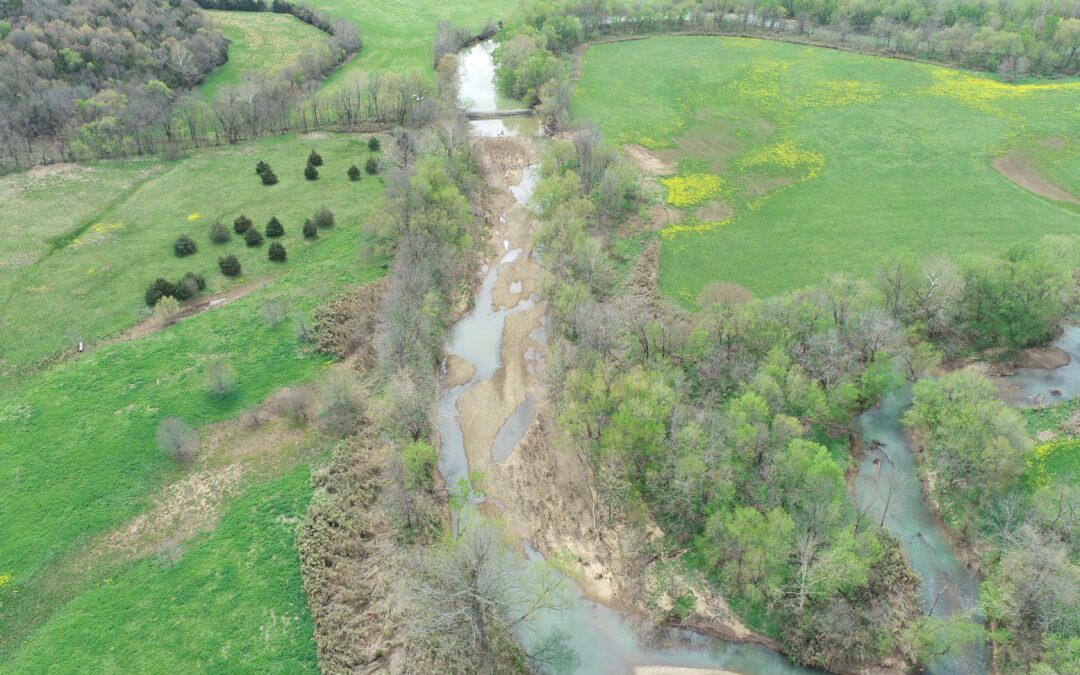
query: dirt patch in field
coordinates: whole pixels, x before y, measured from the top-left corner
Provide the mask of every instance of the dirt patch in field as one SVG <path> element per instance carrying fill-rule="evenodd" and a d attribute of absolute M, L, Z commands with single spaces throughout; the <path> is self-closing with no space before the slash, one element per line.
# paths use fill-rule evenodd
<path fill-rule="evenodd" d="M 695 214 L 698 219 L 704 222 L 717 222 L 725 220 L 731 217 L 733 213 L 732 209 L 726 202 L 719 200 L 715 200 L 707 203 L 705 206 L 698 208 Z"/>
<path fill-rule="evenodd" d="M 224 503 L 239 493 L 245 469 L 238 465 L 229 465 L 224 467 L 194 472 L 165 488 L 148 511 L 136 516 L 109 534 L 102 543 L 102 553 L 115 554 L 129 560 L 137 559 L 169 547 L 176 547 L 200 532 L 212 529 L 221 517 Z M 178 555 L 176 551 L 166 551 L 165 554 Z"/>
<path fill-rule="evenodd" d="M 1041 146 L 1054 149 L 1062 149 L 1065 147 L 1066 143 L 1065 139 L 1061 138 L 1047 138 L 1038 140 L 1037 143 Z"/>
<path fill-rule="evenodd" d="M 56 175 L 66 173 L 77 168 L 77 163 L 55 163 L 57 164 L 38 165 L 31 168 L 26 172 L 27 176 L 32 178 Z"/>
<path fill-rule="evenodd" d="M 759 197 L 779 188 L 794 184 L 796 179 L 787 177 L 757 178 L 750 176 L 746 176 L 740 181 L 744 187 L 747 194 L 751 197 Z"/>
<path fill-rule="evenodd" d="M 659 204 L 651 208 L 649 213 L 651 222 L 653 229 L 659 230 L 669 225 L 680 223 L 684 215 L 679 209 L 672 207 Z"/>
<path fill-rule="evenodd" d="M 666 162 L 650 152 L 642 146 L 634 144 L 623 145 L 623 149 L 643 173 L 653 177 L 670 175 L 675 172 L 674 164 L 670 162 Z"/>
<path fill-rule="evenodd" d="M 1069 193 L 1045 179 L 1025 158 L 1015 154 L 1009 154 L 994 159 L 992 163 L 994 168 L 1005 177 L 1017 185 L 1031 192 L 1048 199 L 1080 205 L 1080 199 Z"/>

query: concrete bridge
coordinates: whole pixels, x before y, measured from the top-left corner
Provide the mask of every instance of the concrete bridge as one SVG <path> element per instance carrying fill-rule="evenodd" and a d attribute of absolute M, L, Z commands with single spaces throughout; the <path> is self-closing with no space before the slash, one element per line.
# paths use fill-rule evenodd
<path fill-rule="evenodd" d="M 521 117 L 530 117 L 536 115 L 536 111 L 532 109 L 512 109 L 508 110 L 482 111 L 466 110 L 468 119 L 473 120 L 495 119 Z"/>

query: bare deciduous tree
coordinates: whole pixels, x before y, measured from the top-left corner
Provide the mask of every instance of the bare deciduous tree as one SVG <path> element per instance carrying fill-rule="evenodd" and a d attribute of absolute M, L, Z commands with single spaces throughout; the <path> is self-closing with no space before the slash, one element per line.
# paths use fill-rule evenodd
<path fill-rule="evenodd" d="M 159 423 L 155 437 L 158 447 L 174 458 L 183 461 L 189 461 L 194 455 L 197 448 L 197 434 L 191 426 L 178 417 L 167 417 Z"/>

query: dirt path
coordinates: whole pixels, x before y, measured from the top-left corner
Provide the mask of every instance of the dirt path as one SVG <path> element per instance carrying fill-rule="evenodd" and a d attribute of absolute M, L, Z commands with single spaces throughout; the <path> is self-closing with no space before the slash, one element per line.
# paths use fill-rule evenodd
<path fill-rule="evenodd" d="M 1080 199 L 1047 180 L 1022 156 L 1015 154 L 1009 154 L 995 158 L 992 163 L 996 170 L 1015 184 L 1037 195 L 1053 200 L 1080 205 Z"/>
<path fill-rule="evenodd" d="M 222 307 L 258 289 L 266 287 L 271 281 L 267 279 L 254 279 L 239 285 L 212 295 L 203 297 L 194 302 L 182 306 L 179 313 L 176 317 L 174 323 L 191 317 L 211 309 Z M 103 341 L 103 345 L 112 344 L 145 337 L 166 327 L 151 316 L 145 319 L 113 338 Z"/>

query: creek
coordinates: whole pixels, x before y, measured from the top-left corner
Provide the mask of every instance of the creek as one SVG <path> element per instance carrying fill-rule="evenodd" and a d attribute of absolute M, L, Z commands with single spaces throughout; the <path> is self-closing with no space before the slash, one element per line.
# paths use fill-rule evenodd
<path fill-rule="evenodd" d="M 856 503 L 867 509 L 867 515 L 880 523 L 900 541 L 913 568 L 922 580 L 923 613 L 943 617 L 967 612 L 977 621 L 978 580 L 972 570 L 968 569 L 939 518 L 930 512 L 924 500 L 913 446 L 902 426 L 902 418 L 911 403 L 911 388 L 907 386 L 887 396 L 879 405 L 856 418 L 855 426 L 864 447 L 853 486 Z M 1080 393 L 1080 326 L 1065 326 L 1061 335 L 1052 345 L 1070 355 L 1069 364 L 1054 369 L 1020 368 L 1012 375 L 1000 379 L 999 386 L 1003 397 L 1011 406 L 1024 407 L 1040 401 L 1051 402 L 1073 397 Z M 957 657 L 928 669 L 932 674 L 963 675 L 987 672 L 988 664 L 986 649 L 972 647 Z"/>

